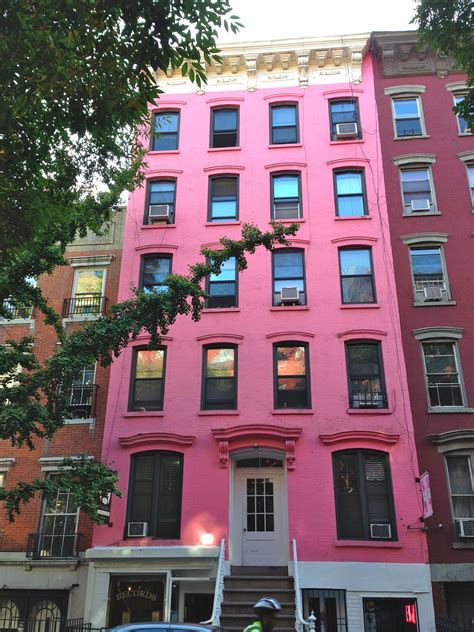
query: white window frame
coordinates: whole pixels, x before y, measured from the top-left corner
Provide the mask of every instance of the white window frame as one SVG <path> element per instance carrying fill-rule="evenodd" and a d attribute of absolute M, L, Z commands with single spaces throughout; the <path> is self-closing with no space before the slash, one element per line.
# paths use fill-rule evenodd
<path fill-rule="evenodd" d="M 39 531 L 42 535 L 41 538 L 41 543 L 45 534 L 44 532 L 45 518 L 48 516 L 75 516 L 75 524 L 73 533 L 66 533 L 64 532 L 56 534 L 54 531 L 50 534 L 52 538 L 62 538 L 62 547 L 64 547 L 65 538 L 72 535 L 74 538 L 74 550 L 76 550 L 78 542 L 77 543 L 80 507 L 77 507 L 75 512 L 63 513 L 55 512 L 51 509 L 48 509 L 48 505 L 46 501 L 43 501 L 41 511 L 40 527 Z M 57 490 L 56 499 L 58 498 L 59 494 L 67 494 L 69 499 L 70 491 L 62 490 Z M 52 547 L 53 540 L 51 540 L 51 545 Z M 48 557 L 55 557 L 53 556 L 45 556 Z"/>
<path fill-rule="evenodd" d="M 74 425 L 89 424 L 93 425 L 95 422 L 95 418 L 91 416 L 86 418 L 79 417 L 75 417 L 65 420 L 64 423 L 66 425 Z M 91 384 L 93 387 L 96 383 L 96 377 L 97 363 L 94 363 L 93 379 Z M 83 366 L 81 370 L 81 375 L 83 379 L 85 373 L 85 366 Z M 85 386 L 83 381 L 82 384 L 77 386 Z M 72 393 L 71 391 L 70 399 L 72 399 Z M 94 397 L 94 391 L 91 396 Z"/>
<path fill-rule="evenodd" d="M 400 176 L 399 174 L 400 179 L 401 195 L 403 211 L 404 216 L 414 217 L 428 215 L 438 214 L 437 204 L 436 199 L 433 176 L 431 168 L 431 165 L 427 164 L 414 163 L 410 164 L 405 164 L 399 167 Z M 405 202 L 402 174 L 403 171 L 420 171 L 422 170 L 426 170 L 428 174 L 428 179 L 430 188 L 431 200 L 431 207 L 429 211 L 417 211 L 407 210 L 408 205 Z"/>
<path fill-rule="evenodd" d="M 101 292 L 101 296 L 104 296 L 104 292 L 106 280 L 107 270 L 106 268 L 101 266 L 94 267 L 79 267 L 75 268 L 74 272 L 74 276 L 71 297 L 76 298 L 78 280 L 80 272 L 86 271 L 87 270 L 91 272 L 98 271 L 103 271 L 103 275 Z"/>
<path fill-rule="evenodd" d="M 462 133 L 460 125 L 459 116 L 456 112 L 455 115 L 458 128 L 458 134 L 461 136 L 471 136 L 472 134 L 467 126 L 465 132 L 463 132 Z M 464 92 L 456 92 L 454 93 L 453 94 L 453 102 L 454 106 L 458 105 L 456 101 L 458 99 L 464 100 L 468 93 Z"/>
<path fill-rule="evenodd" d="M 451 515 L 455 538 L 457 540 L 463 540 L 458 535 L 456 521 L 461 518 L 456 518 L 455 513 L 453 499 L 453 493 L 451 487 L 451 483 L 448 466 L 448 457 L 468 457 L 468 462 L 472 486 L 474 490 L 474 451 L 470 451 L 468 447 L 465 449 L 448 451 L 444 452 L 444 464 L 448 488 L 450 505 Z M 472 518 L 474 521 L 474 513 Z"/>
<path fill-rule="evenodd" d="M 398 140 L 403 139 L 403 140 L 422 137 L 426 136 L 426 131 L 423 113 L 421 98 L 419 95 L 399 95 L 392 97 L 392 113 L 394 132 L 394 137 Z M 399 136 L 397 133 L 396 121 L 405 118 L 414 118 L 412 117 L 396 116 L 395 103 L 402 100 L 413 100 L 417 103 L 418 117 L 420 121 L 421 133 L 419 134 L 407 135 Z"/>
<path fill-rule="evenodd" d="M 77 287 L 79 275 L 81 271 L 89 270 L 90 271 L 103 271 L 102 284 L 100 295 L 100 308 L 97 313 L 71 314 L 71 311 L 67 311 L 69 315 L 64 319 L 67 321 L 93 320 L 99 317 L 102 313 L 102 302 L 105 295 L 105 291 L 107 274 L 107 268 L 102 265 L 93 265 L 89 266 L 74 266 L 74 274 L 71 294 L 70 298 L 75 299 L 82 294 L 77 295 Z"/>
<path fill-rule="evenodd" d="M 474 209 L 474 184 L 472 187 L 471 184 L 469 175 L 469 171 L 472 170 L 474 175 L 474 162 L 467 162 L 466 165 L 467 178 L 468 182 L 468 187 L 470 192 L 471 200 Z"/>

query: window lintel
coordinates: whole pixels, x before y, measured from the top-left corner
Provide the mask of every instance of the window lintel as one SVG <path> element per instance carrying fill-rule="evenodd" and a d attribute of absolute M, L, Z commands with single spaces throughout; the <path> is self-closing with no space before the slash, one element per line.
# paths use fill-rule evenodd
<path fill-rule="evenodd" d="M 96 256 L 71 257 L 68 261 L 70 267 L 89 267 L 93 266 L 96 267 L 100 267 L 110 265 L 114 258 L 114 255 L 98 255 Z"/>
<path fill-rule="evenodd" d="M 400 166 L 416 164 L 430 165 L 436 162 L 436 154 L 412 153 L 393 157 L 393 162 L 396 166 Z"/>
<path fill-rule="evenodd" d="M 294 342 L 300 339 L 307 340 L 311 340 L 316 335 L 313 333 L 301 331 L 284 331 L 282 332 L 276 332 L 267 334 L 266 338 L 276 343 L 289 341 Z"/>
<path fill-rule="evenodd" d="M 445 84 L 445 87 L 448 92 L 452 92 L 453 93 L 466 91 L 468 88 L 466 81 L 459 81 L 455 82 L 452 82 Z"/>
<path fill-rule="evenodd" d="M 1 457 L 0 460 L 0 473 L 5 474 L 9 472 L 11 468 L 14 464 L 16 460 L 14 457 Z"/>
<path fill-rule="evenodd" d="M 375 329 L 353 329 L 341 332 L 337 334 L 338 338 L 344 341 L 359 340 L 369 340 L 380 341 L 386 336 L 388 332 L 386 331 Z"/>
<path fill-rule="evenodd" d="M 386 444 L 394 444 L 398 442 L 401 436 L 397 434 L 389 434 L 379 431 L 373 431 L 351 430 L 353 431 L 348 431 L 325 435 L 319 435 L 321 442 L 326 445 L 329 445 L 342 442 L 355 442 L 353 441 L 376 442 Z"/>
<path fill-rule="evenodd" d="M 161 432 L 163 433 L 141 433 L 130 436 L 122 437 L 119 438 L 120 445 L 123 447 L 134 447 L 145 445 L 148 447 L 156 444 L 160 445 L 163 444 L 185 446 L 192 446 L 196 438 L 195 436 L 187 435 L 178 435 L 180 434 Z"/>
<path fill-rule="evenodd" d="M 447 453 L 464 450 L 474 450 L 474 429 L 468 428 L 452 430 L 437 434 L 429 434 L 428 437 L 432 444 L 436 446 L 439 453 Z"/>
<path fill-rule="evenodd" d="M 443 326 L 437 326 L 435 327 L 428 327 L 416 329 L 412 331 L 414 338 L 421 341 L 441 339 L 461 340 L 464 330 L 463 328 Z"/>
<path fill-rule="evenodd" d="M 233 334 L 218 333 L 214 334 L 208 334 L 197 337 L 196 340 L 204 345 L 211 345 L 217 344 L 227 345 L 225 344 L 237 345 L 241 343 L 243 339 L 243 335 Z"/>
<path fill-rule="evenodd" d="M 423 85 L 408 84 L 402 85 L 387 87 L 384 90 L 384 94 L 387 96 L 418 96 L 426 91 L 426 86 Z"/>
<path fill-rule="evenodd" d="M 216 166 L 209 166 L 202 168 L 205 173 L 225 174 L 229 173 L 231 176 L 241 171 L 245 170 L 245 166 L 239 165 L 218 165 Z"/>
<path fill-rule="evenodd" d="M 461 161 L 468 163 L 469 162 L 474 162 L 474 151 L 466 151 L 464 152 L 458 153 L 458 157 L 459 157 Z"/>
<path fill-rule="evenodd" d="M 448 239 L 448 233 L 441 233 L 433 232 L 431 233 L 417 233 L 406 235 L 400 237 L 401 241 L 406 245 L 425 244 L 439 244 L 446 243 Z"/>
<path fill-rule="evenodd" d="M 68 458 L 74 461 L 79 461 L 84 457 L 76 456 L 66 455 L 64 456 L 56 456 L 40 457 L 39 460 L 40 468 L 42 472 L 57 472 L 61 470 L 66 470 L 71 468 L 66 467 L 62 467 L 63 459 Z M 95 460 L 93 456 L 86 456 L 85 458 L 89 461 Z"/>

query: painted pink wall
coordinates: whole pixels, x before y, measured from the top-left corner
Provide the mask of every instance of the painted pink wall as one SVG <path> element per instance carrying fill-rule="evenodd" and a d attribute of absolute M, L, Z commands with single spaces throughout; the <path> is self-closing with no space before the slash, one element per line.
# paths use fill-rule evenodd
<path fill-rule="evenodd" d="M 378 140 L 371 60 L 366 58 L 363 65 L 363 82 L 352 90 L 358 96 L 364 141 L 329 143 L 328 98 L 351 96 L 351 85 L 343 84 L 258 90 L 252 93 L 233 91 L 203 94 L 163 95 L 159 107 L 181 108 L 180 150 L 172 153 L 149 152 L 148 176 L 177 176 L 176 225 L 168 227 L 142 227 L 145 204 L 145 186 L 129 197 L 119 300 L 128 298 L 130 285 L 139 283 L 140 255 L 146 252 L 173 252 L 173 272 L 186 273 L 188 264 L 198 260 L 201 246 L 216 242 L 223 235 L 238 239 L 241 225 L 206 225 L 209 167 L 240 166 L 240 217 L 243 222 L 254 222 L 264 229 L 269 229 L 270 205 L 270 173 L 274 170 L 301 169 L 304 218 L 294 244 L 305 249 L 308 309 L 272 309 L 271 255 L 262 249 L 249 258 L 249 267 L 239 278 L 239 310 L 230 312 L 215 310 L 204 314 L 198 324 L 182 316 L 169 333 L 164 414 L 127 413 L 132 351 L 129 347 L 112 367 L 103 455 L 106 462 L 119 471 L 123 499 L 113 499 L 111 527 L 96 528 L 94 545 L 110 545 L 123 541 L 126 501 L 131 450 L 122 448 L 117 438 L 151 432 L 168 432 L 196 436 L 193 447 L 159 444 L 136 449 L 173 449 L 185 453 L 181 544 L 198 544 L 200 532 L 209 530 L 228 538 L 230 470 L 219 467 L 218 445 L 210 430 L 254 423 L 303 428 L 296 446 L 296 470 L 288 472 L 289 523 L 290 538 L 297 537 L 300 560 L 426 562 L 424 535 L 418 531 L 409 531 L 403 526 L 417 522 L 420 512 L 416 483 L 417 465 L 407 438 L 412 429 L 398 317 Z M 361 546 L 337 546 L 331 452 L 353 446 L 389 451 L 399 543 L 365 543 Z M 378 331 L 382 346 L 386 383 L 393 414 L 348 414 L 347 387 L 343 332 L 358 329 Z M 273 414 L 272 340 L 267 335 L 279 332 L 306 332 L 314 338 L 291 333 L 285 338 L 309 341 L 313 411 L 309 414 Z M 202 343 L 196 338 L 215 333 L 243 335 L 239 348 L 238 414 L 200 414 Z M 341 308 L 337 246 L 365 243 L 372 245 L 378 304 L 370 307 Z M 346 165 L 365 166 L 370 214 L 368 219 L 335 219 L 332 168 Z M 278 100 L 299 102 L 301 145 L 269 147 L 268 104 Z M 240 106 L 240 149 L 208 150 L 210 107 L 234 103 Z M 395 445 L 356 440 L 324 446 L 318 435 L 355 430 L 370 430 L 401 435 Z M 235 443 L 235 447 L 255 444 L 281 446 L 260 440 Z M 140 544 L 173 544 L 167 541 L 142 540 Z M 331 241 L 351 237 L 349 243 Z"/>

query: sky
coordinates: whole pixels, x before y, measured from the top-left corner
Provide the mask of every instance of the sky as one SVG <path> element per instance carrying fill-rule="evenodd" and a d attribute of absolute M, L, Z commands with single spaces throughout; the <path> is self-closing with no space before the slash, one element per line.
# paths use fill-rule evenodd
<path fill-rule="evenodd" d="M 220 37 L 220 43 L 332 35 L 351 34 L 382 30 L 397 30 L 414 29 L 414 25 L 409 24 L 414 13 L 416 0 L 398 0 L 394 2 L 384 0 L 230 0 L 234 14 L 238 15 L 245 27 L 235 36 L 224 31 Z"/>

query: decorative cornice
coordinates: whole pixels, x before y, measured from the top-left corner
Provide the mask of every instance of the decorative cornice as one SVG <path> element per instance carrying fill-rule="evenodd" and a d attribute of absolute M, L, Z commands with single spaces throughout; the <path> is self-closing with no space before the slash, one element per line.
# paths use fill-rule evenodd
<path fill-rule="evenodd" d="M 411 245 L 423 243 L 446 243 L 448 239 L 448 233 L 441 233 L 431 232 L 429 233 L 417 233 L 406 235 L 400 237 L 401 241 L 406 245 Z"/>
<path fill-rule="evenodd" d="M 271 100 L 280 101 L 285 101 L 293 99 L 304 99 L 304 93 L 273 93 L 275 94 L 266 95 L 262 98 L 266 101 L 273 101 Z"/>
<path fill-rule="evenodd" d="M 71 468 L 67 467 L 62 467 L 62 464 L 65 458 L 68 458 L 74 461 L 79 461 L 84 457 L 68 455 L 62 456 L 50 456 L 40 457 L 39 460 L 40 468 L 42 472 L 49 472 L 47 471 L 55 472 L 61 470 L 67 470 Z M 86 456 L 85 458 L 89 461 L 95 460 L 93 456 Z"/>
<path fill-rule="evenodd" d="M 466 152 L 461 152 L 457 154 L 460 159 L 464 162 L 469 162 L 474 161 L 474 151 L 464 151 Z"/>
<path fill-rule="evenodd" d="M 396 434 L 388 434 L 383 432 L 377 431 L 352 430 L 350 431 L 340 432 L 335 434 L 319 435 L 321 442 L 326 445 L 329 445 L 342 442 L 369 441 L 387 444 L 394 444 L 399 441 L 400 435 Z"/>
<path fill-rule="evenodd" d="M 310 244 L 310 240 L 305 239 L 291 238 L 287 238 L 288 243 L 289 242 L 290 246 L 286 246 L 282 244 L 279 245 L 274 247 L 274 250 L 278 250 L 283 249 L 294 246 L 295 245 L 307 246 Z"/>
<path fill-rule="evenodd" d="M 353 329 L 344 331 L 337 334 L 337 337 L 342 340 L 362 338 L 368 338 L 381 339 L 386 336 L 388 332 L 386 331 L 375 329 L 367 329 Z"/>
<path fill-rule="evenodd" d="M 461 339 L 464 331 L 464 329 L 462 328 L 443 326 L 435 326 L 433 327 L 427 327 L 423 328 L 415 329 L 412 333 L 415 339 L 420 340 L 428 340 L 432 339 L 441 338 Z"/>
<path fill-rule="evenodd" d="M 292 340 L 297 340 L 301 338 L 311 339 L 315 337 L 315 334 L 310 332 L 306 332 L 295 330 L 293 331 L 274 332 L 266 335 L 267 339 L 271 340 L 280 339 L 277 341 Z"/>
<path fill-rule="evenodd" d="M 212 104 L 216 103 L 223 104 L 227 103 L 232 104 L 238 104 L 245 101 L 243 100 L 246 100 L 242 97 L 231 96 L 229 95 L 230 96 L 220 97 L 216 97 L 206 100 L 206 104 Z"/>
<path fill-rule="evenodd" d="M 237 171 L 241 171 L 245 170 L 245 166 L 239 165 L 215 165 L 211 166 L 203 167 L 203 171 L 207 173 L 211 172 L 222 173 Z"/>
<path fill-rule="evenodd" d="M 355 94 L 363 94 L 365 90 L 356 88 L 342 88 L 337 89 L 332 89 L 328 91 L 324 91 L 321 95 L 329 99 L 337 98 L 339 96 L 351 96 Z"/>
<path fill-rule="evenodd" d="M 456 92 L 460 92 L 468 90 L 467 82 L 465 81 L 455 81 L 457 82 L 452 82 L 444 84 L 447 91 L 455 93 Z"/>
<path fill-rule="evenodd" d="M 200 342 L 206 343 L 210 343 L 215 342 L 215 343 L 226 342 L 234 344 L 240 344 L 243 339 L 243 335 L 224 333 L 217 333 L 215 334 L 208 334 L 197 337 L 196 340 Z"/>
<path fill-rule="evenodd" d="M 438 434 L 429 434 L 428 438 L 433 445 L 440 445 L 451 444 L 455 442 L 464 441 L 468 441 L 474 443 L 474 428 L 467 428 L 463 429 L 460 429 L 448 431 Z"/>
<path fill-rule="evenodd" d="M 357 166 L 358 163 L 365 164 L 369 164 L 370 160 L 366 158 L 356 157 L 353 158 L 349 157 L 344 158 L 339 158 L 330 160 L 326 162 L 327 166 L 338 164 L 350 165 L 353 164 Z"/>
<path fill-rule="evenodd" d="M 255 446 L 255 439 L 261 439 L 281 443 L 285 446 L 287 468 L 290 472 L 296 468 L 296 462 L 295 445 L 302 432 L 302 428 L 290 428 L 267 424 L 250 424 L 248 425 L 241 425 L 223 429 L 212 429 L 212 434 L 219 444 L 219 459 L 221 468 L 227 468 L 229 459 L 229 444 L 249 440 L 250 444 Z"/>
<path fill-rule="evenodd" d="M 0 473 L 4 474 L 9 472 L 16 460 L 14 457 L 1 457 L 0 460 Z"/>
<path fill-rule="evenodd" d="M 186 105 L 187 102 L 183 100 L 178 100 L 166 99 L 166 97 L 161 97 L 156 105 L 150 105 L 150 110 L 153 112 L 160 110 L 166 109 L 170 107 L 174 107 Z"/>
<path fill-rule="evenodd" d="M 151 245 L 143 245 L 135 247 L 135 251 L 140 252 L 165 252 L 174 251 L 178 250 L 178 246 L 169 244 L 155 244 Z"/>
<path fill-rule="evenodd" d="M 436 161 L 436 154 L 420 153 L 410 153 L 412 154 L 407 154 L 393 157 L 393 162 L 396 166 L 400 166 L 410 164 L 434 164 Z"/>
<path fill-rule="evenodd" d="M 402 95 L 407 94 L 423 94 L 426 90 L 426 86 L 422 85 L 417 85 L 411 84 L 409 85 L 400 85 L 388 87 L 384 88 L 384 94 L 388 96 Z"/>
<path fill-rule="evenodd" d="M 142 341 L 149 341 L 150 337 L 150 333 L 142 333 L 137 336 L 137 337 L 130 341 L 130 345 L 133 346 L 140 346 L 141 343 L 142 345 Z M 164 335 L 160 335 L 159 338 L 162 341 L 169 342 L 173 341 L 173 337 L 172 336 Z M 137 340 L 138 342 L 139 343 L 135 344 Z"/>
<path fill-rule="evenodd" d="M 188 435 L 181 435 L 173 433 L 159 432 L 161 433 L 141 433 L 130 436 L 122 437 L 119 438 L 119 442 L 122 447 L 133 447 L 145 445 L 150 446 L 160 444 L 166 444 L 184 446 L 192 446 L 197 437 Z"/>
<path fill-rule="evenodd" d="M 175 169 L 152 169 L 154 170 L 145 171 L 144 176 L 147 180 L 155 177 L 165 177 L 167 176 L 174 177 L 183 173 L 183 170 Z"/>
<path fill-rule="evenodd" d="M 74 257 L 68 258 L 68 262 L 71 267 L 105 266 L 110 265 L 114 259 L 114 255 L 97 255 L 95 256 Z"/>
<path fill-rule="evenodd" d="M 331 243 L 342 243 L 353 244 L 357 245 L 359 243 L 367 244 L 376 243 L 378 240 L 378 238 L 370 236 L 346 236 L 344 237 L 340 237 L 331 239 Z"/>
<path fill-rule="evenodd" d="M 265 165 L 265 170 L 284 169 L 299 169 L 307 167 L 307 163 L 301 162 L 292 162 L 288 161 L 286 162 L 274 163 Z"/>

